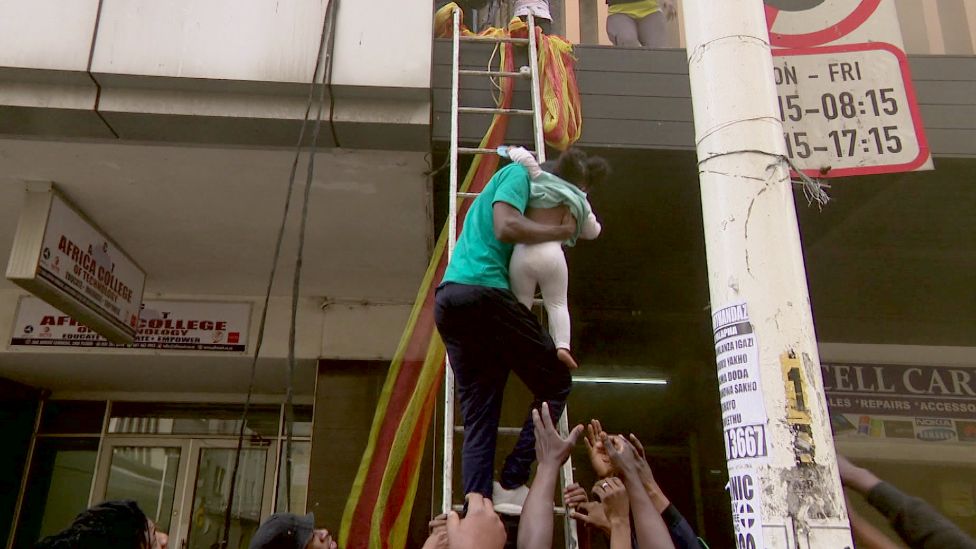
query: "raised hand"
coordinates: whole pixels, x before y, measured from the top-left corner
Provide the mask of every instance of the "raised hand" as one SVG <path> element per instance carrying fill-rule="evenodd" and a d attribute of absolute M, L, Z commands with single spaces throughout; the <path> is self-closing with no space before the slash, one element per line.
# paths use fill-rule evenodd
<path fill-rule="evenodd" d="M 620 520 L 629 522 L 630 510 L 628 495 L 625 487 L 623 483 L 619 478 L 613 477 L 609 477 L 597 482 L 593 489 L 594 494 L 598 496 L 604 507 L 608 518 L 611 524 Z"/>
<path fill-rule="evenodd" d="M 633 445 L 621 436 L 617 435 L 611 436 L 603 432 L 601 438 L 608 455 L 613 470 L 622 478 L 626 480 L 641 480 L 641 471 L 643 467 L 649 467 Z"/>
<path fill-rule="evenodd" d="M 641 481 L 641 469 L 647 465 L 634 445 L 621 436 L 610 437 L 604 432 L 602 438 L 612 465 L 626 487 L 633 515 L 638 546 L 644 549 L 674 549 L 668 530 Z"/>
<path fill-rule="evenodd" d="M 430 534 L 422 549 L 449 549 L 449 545 L 447 533 L 447 515 L 439 515 L 429 522 L 428 525 Z"/>
<path fill-rule="evenodd" d="M 643 445 L 639 439 L 634 434 L 630 434 L 628 438 L 642 460 L 639 464 L 638 473 L 641 483 L 644 487 L 658 512 L 663 512 L 670 505 L 670 501 L 666 497 L 654 478 L 653 474 L 645 453 Z"/>
<path fill-rule="evenodd" d="M 589 501 L 579 505 L 576 510 L 571 511 L 570 517 L 584 523 L 599 529 L 609 536 L 612 529 L 603 504 L 595 501 Z"/>
<path fill-rule="evenodd" d="M 629 496 L 623 482 L 615 477 L 609 477 L 597 482 L 593 489 L 594 495 L 601 499 L 610 527 L 610 541 L 611 549 L 627 549 L 631 548 L 630 507 Z"/>
<path fill-rule="evenodd" d="M 571 509 L 579 506 L 579 505 L 588 501 L 586 490 L 581 487 L 578 483 L 574 483 L 567 487 L 566 487 L 563 493 L 563 501 L 565 506 Z"/>
<path fill-rule="evenodd" d="M 597 476 L 601 478 L 607 477 L 613 475 L 613 468 L 606 450 L 602 437 L 604 433 L 600 422 L 596 419 L 592 419 L 586 428 L 586 435 L 584 439 L 592 466 Z"/>
<path fill-rule="evenodd" d="M 541 415 L 539 410 L 532 410 L 532 416 L 534 425 L 536 456 L 539 466 L 554 466 L 558 468 L 567 460 L 583 429 L 582 425 L 577 425 L 564 439 L 555 428 L 547 403 L 543 402 L 541 409 Z"/>
<path fill-rule="evenodd" d="M 532 417 L 534 425 L 536 457 L 538 464 L 535 476 L 523 506 L 518 532 L 517 549 L 548 549 L 552 546 L 553 524 L 553 495 L 560 466 L 565 462 L 583 429 L 582 425 L 576 426 L 565 439 L 556 431 L 547 402 L 543 403 L 540 410 L 532 409 Z"/>
<path fill-rule="evenodd" d="M 844 456 L 837 454 L 837 460 L 839 475 L 844 486 L 851 488 L 865 495 L 880 482 L 880 479 L 868 470 L 857 466 L 851 462 Z"/>
<path fill-rule="evenodd" d="M 452 511 L 447 518 L 447 533 L 450 549 L 503 549 L 507 537 L 504 526 L 499 517 L 494 511 L 491 500 L 485 498 L 480 494 L 472 493 L 467 496 L 468 511 L 463 521 L 456 512 Z"/>

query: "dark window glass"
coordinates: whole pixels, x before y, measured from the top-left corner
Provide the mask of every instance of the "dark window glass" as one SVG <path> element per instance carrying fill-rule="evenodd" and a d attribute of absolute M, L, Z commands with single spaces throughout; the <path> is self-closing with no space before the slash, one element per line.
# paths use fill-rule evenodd
<path fill-rule="evenodd" d="M 240 427 L 240 422 L 243 406 L 236 404 L 216 404 L 210 405 L 169 403 L 113 402 L 109 427 L 109 433 L 142 434 L 222 435 L 238 435 Z M 276 405 L 252 405 L 249 410 L 245 433 L 252 436 L 273 437 L 278 435 L 279 412 L 280 407 Z"/>
<path fill-rule="evenodd" d="M 29 549 L 37 540 L 65 529 L 77 514 L 86 509 L 93 477 L 98 447 L 98 438 L 77 439 L 69 438 L 40 438 L 36 445 L 14 545 L 15 549 Z"/>
<path fill-rule="evenodd" d="M 44 403 L 40 432 L 48 434 L 100 434 L 103 426 L 106 402 L 102 401 L 66 401 L 51 400 Z"/>
<path fill-rule="evenodd" d="M 293 420 L 292 437 L 311 437 L 312 431 L 312 406 L 308 405 L 295 405 L 293 408 Z M 285 436 L 285 431 L 283 427 L 281 436 Z"/>

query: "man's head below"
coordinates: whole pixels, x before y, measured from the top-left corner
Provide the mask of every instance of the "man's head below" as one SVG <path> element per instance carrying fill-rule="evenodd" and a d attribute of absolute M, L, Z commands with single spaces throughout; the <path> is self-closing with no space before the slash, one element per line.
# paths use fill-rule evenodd
<path fill-rule="evenodd" d="M 146 516 L 135 501 L 129 500 L 104 501 L 84 511 L 77 516 L 69 527 L 58 533 L 38 541 L 35 545 L 35 549 L 100 549 L 108 547 L 123 549 L 166 549 L 168 545 L 168 537 L 165 533 L 157 531 L 155 523 Z"/>
<path fill-rule="evenodd" d="M 291 513 L 275 513 L 264 521 L 254 535 L 249 545 L 249 549 L 337 549 L 337 545 L 328 529 L 314 529 L 314 517 L 312 513 L 302 516 Z"/>

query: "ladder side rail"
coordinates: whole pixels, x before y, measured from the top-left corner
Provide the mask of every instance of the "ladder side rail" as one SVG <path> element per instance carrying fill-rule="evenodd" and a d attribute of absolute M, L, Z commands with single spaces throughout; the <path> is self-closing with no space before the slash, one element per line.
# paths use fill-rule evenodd
<path fill-rule="evenodd" d="M 534 15 L 530 12 L 527 17 L 529 36 L 529 62 L 531 77 L 531 94 L 533 117 L 534 136 L 537 160 L 540 164 L 546 161 L 546 151 L 542 118 L 542 112 L 540 82 L 540 74 L 538 60 L 538 46 L 536 37 Z M 564 537 L 566 549 L 575 549 L 579 547 L 577 526 L 575 520 L 571 518 L 569 510 L 565 509 L 564 516 Z M 572 460 L 570 456 L 563 465 L 560 472 L 562 491 L 574 482 Z M 558 422 L 558 429 L 563 436 L 567 436 L 569 432 L 568 421 L 568 406 L 565 406 Z"/>
<path fill-rule="evenodd" d="M 450 163 L 448 258 L 448 262 L 453 254 L 456 242 L 458 203 L 458 150 L 459 130 L 458 113 L 459 103 L 460 9 L 455 9 L 453 13 L 452 86 Z M 455 386 L 449 359 L 445 357 L 444 392 L 443 453 L 442 512 L 446 514 L 451 511 L 453 490 L 454 424 L 454 410 Z"/>
<path fill-rule="evenodd" d="M 563 516 L 564 522 L 564 533 L 565 545 L 567 549 L 577 549 L 579 546 L 577 525 L 575 520 L 571 518 L 570 513 L 567 507 Z M 560 471 L 562 490 L 563 493 L 574 481 L 572 458 L 570 456 L 563 464 Z M 562 436 L 568 436 L 569 432 L 568 411 L 568 406 L 565 406 L 558 422 L 558 429 Z M 565 502 L 563 504 L 565 508 Z"/>
<path fill-rule="evenodd" d="M 531 94 L 533 117 L 535 147 L 537 154 L 537 159 L 540 164 L 546 161 L 545 145 L 542 121 L 542 115 L 539 70 L 538 61 L 538 47 L 535 30 L 536 27 L 533 14 L 529 13 L 527 17 L 528 22 L 529 40 L 529 63 L 531 75 Z"/>

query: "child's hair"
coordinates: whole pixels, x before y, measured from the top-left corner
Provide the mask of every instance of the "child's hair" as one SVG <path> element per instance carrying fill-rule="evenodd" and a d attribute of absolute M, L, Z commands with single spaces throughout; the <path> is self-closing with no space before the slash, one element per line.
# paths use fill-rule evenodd
<path fill-rule="evenodd" d="M 570 147 L 559 155 L 552 173 L 584 190 L 592 188 L 605 182 L 611 172 L 609 164 L 604 158 L 595 156 L 589 158 L 586 152 L 575 147 Z"/>
<path fill-rule="evenodd" d="M 611 168 L 607 160 L 602 157 L 594 156 L 588 158 L 586 164 L 587 177 L 586 178 L 586 188 L 590 190 L 597 186 L 602 185 L 609 177 L 612 172 Z"/>
<path fill-rule="evenodd" d="M 579 187 L 585 186 L 587 182 L 587 155 L 583 150 L 573 147 L 571 147 L 561 153 L 557 160 L 553 173 L 559 177 Z"/>

